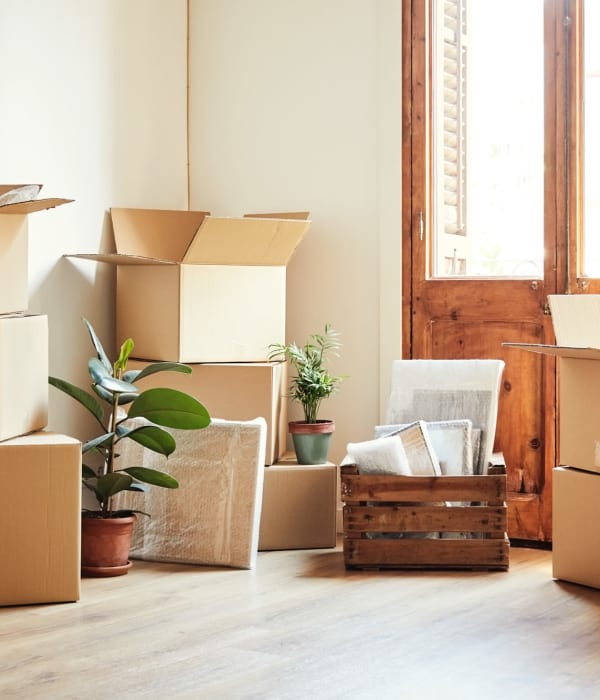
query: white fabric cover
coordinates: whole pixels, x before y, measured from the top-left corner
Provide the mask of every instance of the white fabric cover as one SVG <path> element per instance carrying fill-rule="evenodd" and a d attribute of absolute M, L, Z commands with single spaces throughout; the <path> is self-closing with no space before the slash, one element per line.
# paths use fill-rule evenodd
<path fill-rule="evenodd" d="M 263 417 L 248 421 L 226 421 L 214 419 L 209 427 L 199 430 L 170 430 L 177 442 L 177 449 L 168 460 L 128 440 L 122 442 L 120 463 L 124 466 L 140 465 L 162 469 L 175 477 L 180 485 L 177 490 L 150 487 L 147 493 L 126 492 L 118 495 L 117 507 L 147 511 L 151 517 L 139 515 L 134 530 L 131 557 L 145 560 L 221 566 L 248 569 L 254 568 L 256 564 L 264 476 L 267 426 Z"/>
<path fill-rule="evenodd" d="M 406 424 L 416 420 L 433 421 L 470 419 L 474 429 L 481 431 L 481 445 L 478 453 L 474 458 L 474 471 L 478 474 L 485 473 L 491 458 L 496 428 L 498 403 L 501 378 L 504 367 L 503 360 L 490 360 L 459 359 L 455 360 L 395 360 L 392 367 L 391 389 L 386 419 L 387 424 Z"/>
<path fill-rule="evenodd" d="M 394 436 L 354 443 L 347 443 L 347 456 L 343 459 L 342 464 L 356 464 L 361 474 L 381 474 L 412 475 L 406 453 L 401 439 L 398 435 Z"/>

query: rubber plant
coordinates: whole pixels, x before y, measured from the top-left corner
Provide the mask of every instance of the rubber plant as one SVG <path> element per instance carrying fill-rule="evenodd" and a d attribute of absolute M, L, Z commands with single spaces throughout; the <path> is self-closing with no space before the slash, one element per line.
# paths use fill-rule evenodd
<path fill-rule="evenodd" d="M 150 364 L 141 370 L 127 370 L 127 363 L 134 346 L 132 339 L 128 338 L 121 346 L 119 356 L 114 363 L 110 361 L 92 325 L 83 318 L 96 354 L 88 360 L 88 368 L 92 392 L 86 391 L 62 379 L 50 376 L 49 383 L 74 399 L 92 414 L 100 428 L 100 434 L 82 444 L 82 484 L 93 493 L 99 505 L 98 511 L 84 510 L 83 515 L 88 517 L 105 518 L 121 517 L 137 513 L 149 515 L 139 510 L 113 510 L 113 497 L 123 491 L 146 491 L 149 485 L 172 489 L 179 487 L 177 480 L 166 472 L 135 465 L 121 467 L 118 463 L 119 445 L 124 440 L 131 440 L 167 458 L 176 450 L 176 441 L 172 434 L 163 428 L 186 429 L 201 429 L 209 425 L 211 420 L 207 409 L 195 398 L 183 392 L 168 388 L 139 389 L 137 383 L 147 376 L 161 371 L 193 372 L 190 366 L 176 362 L 159 362 Z M 133 418 L 144 419 L 142 426 L 139 421 L 131 422 Z"/>

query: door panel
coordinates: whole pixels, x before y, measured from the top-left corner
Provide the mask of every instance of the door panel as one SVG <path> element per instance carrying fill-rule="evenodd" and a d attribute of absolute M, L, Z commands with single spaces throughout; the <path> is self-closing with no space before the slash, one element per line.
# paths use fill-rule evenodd
<path fill-rule="evenodd" d="M 560 47 L 567 24 L 563 22 L 564 0 L 546 0 L 538 29 L 545 45 L 544 108 L 539 128 L 544 134 L 544 153 L 540 155 L 540 170 L 544 175 L 537 225 L 543 230 L 543 246 L 531 271 L 524 271 L 520 263 L 511 269 L 508 258 L 502 260 L 502 277 L 484 276 L 485 267 L 478 263 L 478 277 L 469 276 L 469 263 L 460 252 L 446 267 L 438 261 L 440 247 L 433 240 L 436 204 L 440 202 L 432 172 L 432 158 L 436 147 L 431 130 L 435 111 L 431 68 L 432 44 L 431 28 L 433 1 L 405 0 L 403 20 L 404 46 L 411 46 L 410 59 L 404 56 L 403 121 L 403 289 L 405 316 L 403 344 L 403 357 L 447 359 L 454 358 L 499 358 L 505 361 L 495 446 L 504 453 L 508 475 L 509 536 L 513 539 L 551 541 L 551 471 L 556 462 L 556 360 L 502 345 L 507 342 L 554 344 L 554 335 L 546 303 L 547 295 L 558 291 L 566 281 L 568 243 L 557 238 L 557 230 L 566 231 L 567 207 L 564 145 L 566 124 L 563 103 L 565 63 Z M 516 201 L 510 234 L 524 250 L 532 219 L 520 217 Z M 462 221 L 460 231 L 453 232 L 457 239 L 468 227 L 454 209 L 444 223 L 445 234 L 455 221 Z M 472 209 L 478 213 L 470 219 L 481 221 L 481 201 L 471 202 L 463 207 L 467 220 Z M 456 203 L 459 199 L 444 195 L 444 203 Z M 452 173 L 451 164 L 444 164 L 446 174 Z M 443 277 L 434 277 L 434 271 L 442 270 Z M 490 167 L 495 167 L 499 161 L 490 160 Z"/>

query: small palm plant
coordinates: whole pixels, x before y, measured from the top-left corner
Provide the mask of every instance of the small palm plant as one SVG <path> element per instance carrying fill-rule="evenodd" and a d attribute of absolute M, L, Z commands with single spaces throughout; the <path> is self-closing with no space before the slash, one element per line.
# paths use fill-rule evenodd
<path fill-rule="evenodd" d="M 329 356 L 338 356 L 341 345 L 339 338 L 339 333 L 326 324 L 324 334 L 317 333 L 310 335 L 306 343 L 302 347 L 294 342 L 287 344 L 270 344 L 269 360 L 287 359 L 296 372 L 296 376 L 292 379 L 290 387 L 290 398 L 300 403 L 303 409 L 305 422 L 310 424 L 317 423 L 321 403 L 323 399 L 327 398 L 338 389 L 338 384 L 345 377 L 332 375 L 326 366 L 326 361 Z"/>
<path fill-rule="evenodd" d="M 113 511 L 112 498 L 121 491 L 145 491 L 149 485 L 167 488 L 179 488 L 177 480 L 165 472 L 140 466 L 127 466 L 119 469 L 117 463 L 119 445 L 122 440 L 129 439 L 167 458 L 176 450 L 176 442 L 172 434 L 162 428 L 189 429 L 200 429 L 209 425 L 211 419 L 205 407 L 192 396 L 170 388 L 152 388 L 140 392 L 136 383 L 149 375 L 163 371 L 192 372 L 191 367 L 175 362 L 161 362 L 150 364 L 142 370 L 126 370 L 128 360 L 134 346 L 132 339 L 128 339 L 122 344 L 119 356 L 114 363 L 110 361 L 91 324 L 84 318 L 96 355 L 87 361 L 93 395 L 64 380 L 50 376 L 49 383 L 77 401 L 91 413 L 101 428 L 100 435 L 82 444 L 83 459 L 82 476 L 84 486 L 94 493 L 100 507 L 100 511 L 87 511 L 84 515 L 105 518 L 118 517 L 142 511 Z M 95 468 L 86 463 L 90 457 L 100 464 Z M 141 427 L 138 420 L 132 427 L 133 418 L 145 419 Z M 130 406 L 126 412 L 123 406 Z"/>

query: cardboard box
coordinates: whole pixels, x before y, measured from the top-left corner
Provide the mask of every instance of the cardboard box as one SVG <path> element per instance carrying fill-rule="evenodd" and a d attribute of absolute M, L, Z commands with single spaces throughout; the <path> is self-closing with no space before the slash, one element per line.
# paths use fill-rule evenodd
<path fill-rule="evenodd" d="M 558 467 L 553 470 L 553 501 L 552 574 L 554 578 L 600 589 L 600 475 L 594 473 L 567 467 Z"/>
<path fill-rule="evenodd" d="M 287 419 L 287 366 L 285 362 L 263 362 L 257 363 L 192 364 L 192 375 L 175 372 L 166 372 L 150 375 L 140 381 L 140 388 L 159 387 L 168 387 L 189 393 L 204 404 L 212 418 L 239 421 L 248 421 L 260 416 L 266 420 L 267 430 L 265 464 L 272 465 L 285 452 L 288 428 Z M 150 364 L 146 361 L 129 360 L 128 370 L 141 369 Z"/>
<path fill-rule="evenodd" d="M 28 237 L 27 214 L 51 208 L 73 201 L 65 199 L 35 199 L 42 185 L 0 185 L 0 314 L 26 311 L 28 307 Z"/>
<path fill-rule="evenodd" d="M 558 402 L 559 408 L 559 447 L 558 464 L 600 473 L 600 295 L 548 295 L 557 345 L 545 345 L 510 343 L 504 345 L 559 358 L 558 370 L 559 382 Z"/>
<path fill-rule="evenodd" d="M 323 548 L 336 547 L 336 515 L 338 472 L 337 466 L 331 463 L 320 465 L 298 465 L 291 456 L 284 457 L 279 463 L 265 468 L 262 508 L 259 535 L 259 551 L 272 550 Z"/>
<path fill-rule="evenodd" d="M 40 432 L 0 443 L 0 477 L 4 486 L 0 491 L 0 558 L 2 565 L 0 572 L 0 605 L 34 604 L 77 601 L 80 596 L 80 529 L 81 507 L 81 443 L 73 438 L 53 433 Z"/>
<path fill-rule="evenodd" d="M 0 317 L 0 441 L 46 428 L 48 421 L 48 320 L 46 315 L 10 315 Z"/>
<path fill-rule="evenodd" d="M 117 253 L 105 255 L 73 255 L 117 265 L 116 314 L 116 334 L 119 342 L 130 336 L 136 344 L 132 355 L 139 359 L 180 361 L 192 363 L 211 362 L 250 362 L 267 360 L 270 343 L 285 343 L 286 265 L 310 225 L 310 221 L 285 218 L 258 217 L 226 218 L 212 217 L 205 212 L 113 208 L 111 212 Z"/>

